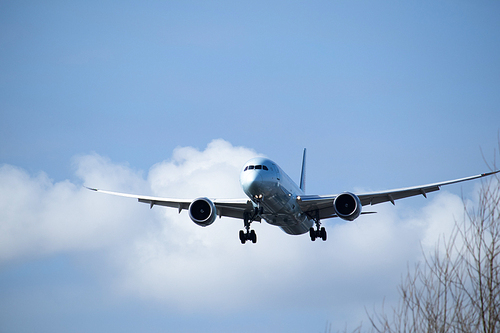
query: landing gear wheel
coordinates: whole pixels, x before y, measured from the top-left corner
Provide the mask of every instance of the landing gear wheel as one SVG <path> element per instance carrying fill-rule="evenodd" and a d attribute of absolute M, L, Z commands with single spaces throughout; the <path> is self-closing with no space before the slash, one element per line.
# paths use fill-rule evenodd
<path fill-rule="evenodd" d="M 256 234 L 254 230 L 251 230 L 249 236 L 250 236 L 249 238 L 252 242 L 253 243 L 255 244 L 257 242 L 257 238 Z"/>
<path fill-rule="evenodd" d="M 323 226 L 320 230 L 320 237 L 321 237 L 323 241 L 326 241 L 327 239 L 327 235 L 326 230 Z"/>
<path fill-rule="evenodd" d="M 244 230 L 240 230 L 239 235 L 240 240 L 242 244 L 245 244 L 247 240 L 250 241 L 255 244 L 257 242 L 257 238 L 256 234 L 254 230 L 252 230 L 249 232 L 245 232 Z"/>
<path fill-rule="evenodd" d="M 315 241 L 316 237 L 316 230 L 315 232 L 314 228 L 310 228 L 309 232 L 311 240 L 311 241 Z"/>

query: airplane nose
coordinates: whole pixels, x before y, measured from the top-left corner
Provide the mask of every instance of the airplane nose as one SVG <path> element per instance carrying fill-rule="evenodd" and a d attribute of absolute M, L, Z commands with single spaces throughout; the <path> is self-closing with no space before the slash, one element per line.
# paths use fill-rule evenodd
<path fill-rule="evenodd" d="M 260 191 L 260 185 L 262 182 L 262 176 L 259 171 L 253 170 L 248 170 L 243 172 L 240 178 L 240 182 L 242 187 L 244 191 L 248 196 L 252 196 L 261 194 Z"/>

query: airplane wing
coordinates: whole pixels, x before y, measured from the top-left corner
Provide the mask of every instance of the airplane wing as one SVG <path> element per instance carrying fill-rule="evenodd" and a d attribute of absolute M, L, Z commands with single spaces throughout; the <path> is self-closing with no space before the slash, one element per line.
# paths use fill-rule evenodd
<path fill-rule="evenodd" d="M 103 190 L 86 187 L 90 190 L 103 193 L 119 196 L 133 198 L 137 199 L 140 202 L 149 204 L 151 209 L 155 205 L 177 208 L 179 213 L 183 210 L 187 210 L 193 200 L 187 199 L 176 199 L 130 194 Z M 217 209 L 217 215 L 220 217 L 224 216 L 234 218 L 243 219 L 245 210 L 248 212 L 253 211 L 253 205 L 249 199 L 227 199 L 223 200 L 213 199 L 212 201 L 215 205 Z"/>
<path fill-rule="evenodd" d="M 499 170 L 493 172 L 485 173 L 479 175 L 468 177 L 442 182 L 412 187 L 391 190 L 379 192 L 373 192 L 357 194 L 361 202 L 362 206 L 379 204 L 385 202 L 390 202 L 395 205 L 395 201 L 403 198 L 420 195 L 427 197 L 426 194 L 432 192 L 440 190 L 441 186 L 457 183 L 489 176 L 500 172 Z M 320 219 L 332 218 L 337 216 L 333 207 L 333 201 L 337 195 L 327 195 L 323 196 L 317 195 L 302 195 L 298 201 L 302 211 L 312 216 L 317 213 Z"/>

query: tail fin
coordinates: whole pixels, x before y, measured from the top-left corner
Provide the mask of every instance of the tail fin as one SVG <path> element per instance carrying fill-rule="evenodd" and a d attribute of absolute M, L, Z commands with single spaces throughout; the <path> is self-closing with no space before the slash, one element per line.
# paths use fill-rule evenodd
<path fill-rule="evenodd" d="M 304 148 L 303 154 L 302 167 L 301 172 L 300 181 L 299 185 L 301 190 L 305 192 L 305 183 L 306 177 L 305 173 L 306 169 L 306 148 Z"/>

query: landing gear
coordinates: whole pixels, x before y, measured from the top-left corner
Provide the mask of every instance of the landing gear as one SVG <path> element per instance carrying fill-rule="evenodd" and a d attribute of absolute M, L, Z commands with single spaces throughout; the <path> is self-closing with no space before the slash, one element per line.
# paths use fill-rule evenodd
<path fill-rule="evenodd" d="M 319 228 L 321 229 L 317 228 L 316 231 L 314 228 L 310 228 L 310 237 L 313 242 L 314 240 L 315 242 L 316 238 L 320 238 L 324 241 L 328 240 L 327 239 L 327 235 L 326 230 L 324 227 Z"/>
<path fill-rule="evenodd" d="M 323 227 L 320 228 L 321 223 L 319 217 L 317 216 L 313 219 L 315 220 L 316 228 L 317 229 L 315 229 L 311 227 L 309 231 L 311 241 L 315 241 L 317 239 L 315 238 L 320 238 L 324 241 L 328 240 L 327 239 L 327 236 L 326 229 Z"/>
<path fill-rule="evenodd" d="M 250 226 L 257 216 L 259 216 L 263 211 L 262 207 L 256 207 L 253 213 L 254 214 L 251 214 L 247 212 L 244 213 L 244 222 L 245 232 L 244 230 L 240 230 L 239 234 L 239 238 L 242 244 L 245 244 L 247 240 L 250 241 L 255 244 L 257 242 L 257 238 L 256 234 L 254 230 L 250 230 Z"/>
<path fill-rule="evenodd" d="M 247 240 L 252 241 L 252 243 L 256 243 L 257 239 L 257 238 L 256 234 L 254 230 L 252 230 L 249 232 L 245 232 L 242 230 L 240 230 L 239 235 L 240 240 L 242 244 L 245 244 Z"/>

